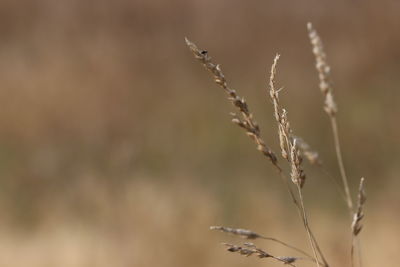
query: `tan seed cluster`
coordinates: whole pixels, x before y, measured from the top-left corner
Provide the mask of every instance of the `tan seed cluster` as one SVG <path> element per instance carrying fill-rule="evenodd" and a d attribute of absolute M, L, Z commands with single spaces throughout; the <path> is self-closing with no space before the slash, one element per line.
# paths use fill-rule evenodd
<path fill-rule="evenodd" d="M 289 163 L 291 168 L 291 178 L 293 182 L 301 187 L 304 185 L 306 176 L 301 166 L 302 160 L 301 154 L 299 149 L 296 143 L 296 139 L 293 137 L 292 130 L 289 123 L 286 110 L 280 107 L 279 102 L 279 94 L 280 90 L 276 90 L 274 83 L 277 63 L 280 57 L 279 55 L 276 55 L 270 71 L 269 92 L 270 97 L 272 101 L 274 109 L 274 116 L 278 124 L 278 128 L 279 142 L 280 144 L 282 157 L 286 159 Z"/>
<path fill-rule="evenodd" d="M 331 69 L 327 62 L 327 58 L 325 53 L 323 47 L 322 41 L 317 32 L 313 27 L 311 23 L 308 23 L 307 26 L 311 43 L 313 47 L 313 52 L 315 56 L 316 60 L 316 68 L 318 72 L 320 81 L 319 86 L 321 91 L 325 97 L 325 103 L 324 110 L 330 115 L 334 116 L 337 111 L 337 106 L 333 97 L 332 88 L 330 80 L 330 71 Z"/>

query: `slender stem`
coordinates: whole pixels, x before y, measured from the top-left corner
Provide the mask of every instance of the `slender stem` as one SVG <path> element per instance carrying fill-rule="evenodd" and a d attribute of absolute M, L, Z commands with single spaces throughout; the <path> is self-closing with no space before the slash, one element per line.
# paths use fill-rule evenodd
<path fill-rule="evenodd" d="M 288 180 L 281 170 L 279 172 L 281 177 L 284 181 L 300 216 L 307 232 L 317 266 L 320 267 L 320 263 L 318 257 L 316 247 L 317 242 L 315 238 L 312 234 L 308 224 L 301 188 L 303 185 L 305 177 L 304 172 L 300 167 L 301 159 L 296 144 L 296 140 L 289 125 L 287 117 L 287 112 L 279 106 L 279 90 L 275 89 L 274 79 L 275 79 L 277 63 L 280 57 L 278 53 L 274 59 L 273 63 L 271 67 L 269 83 L 269 95 L 272 101 L 274 110 L 273 114 L 278 125 L 279 145 L 280 143 L 282 157 L 287 160 L 292 169 L 291 178 L 298 188 L 300 201 L 298 201 L 292 189 L 288 183 Z M 319 249 L 318 253 L 322 254 Z"/>
<path fill-rule="evenodd" d="M 288 178 L 286 176 L 281 169 L 279 172 L 279 174 L 282 180 L 286 186 L 287 190 L 290 195 L 293 202 L 298 209 L 300 209 L 299 203 L 293 191 L 288 182 Z"/>
<path fill-rule="evenodd" d="M 269 240 L 275 242 L 292 249 L 302 254 L 307 257 L 312 259 L 312 256 L 306 252 L 298 248 L 288 244 L 275 238 L 267 237 L 262 236 L 261 238 L 267 240 Z"/>
<path fill-rule="evenodd" d="M 263 239 L 273 241 L 278 243 L 282 245 L 292 249 L 306 256 L 306 258 L 301 258 L 305 260 L 311 260 L 309 261 L 315 262 L 315 259 L 309 254 L 302 250 L 298 248 L 281 241 L 277 239 L 268 237 L 260 237 Z M 325 263 L 318 262 L 322 265 L 326 267 L 328 267 L 329 266 Z"/>
<path fill-rule="evenodd" d="M 353 219 L 354 207 L 350 193 L 349 184 L 348 186 L 348 181 L 344 165 L 342 156 L 337 124 L 336 118 L 333 114 L 330 118 L 333 134 L 336 152 L 337 158 L 338 163 L 341 175 L 346 196 L 346 200 L 351 221 Z M 354 267 L 355 265 L 354 254 L 354 250 L 357 249 L 359 257 L 359 266 L 362 267 L 361 251 L 360 244 L 358 237 L 353 235 L 351 242 L 351 266 Z"/>
<path fill-rule="evenodd" d="M 363 266 L 362 255 L 362 251 L 360 239 L 357 235 L 356 239 L 358 251 L 359 266 L 361 267 Z"/>
<path fill-rule="evenodd" d="M 330 179 L 334 185 L 337 191 L 340 195 L 340 196 L 346 204 L 347 202 L 347 198 L 344 190 L 337 180 L 332 175 L 322 164 L 317 164 L 318 168 L 322 171 L 322 173 Z"/>
<path fill-rule="evenodd" d="M 333 114 L 330 118 L 332 128 L 335 147 L 337 159 L 341 175 L 344 188 L 346 196 L 346 200 L 349 212 L 351 219 L 353 216 L 353 204 L 348 183 L 348 181 L 343 161 L 341 150 L 340 142 L 339 138 L 338 129 L 336 118 Z"/>
<path fill-rule="evenodd" d="M 301 211 L 302 213 L 303 223 L 307 233 L 314 256 L 317 267 L 321 267 L 320 266 L 315 245 L 315 239 L 314 239 L 310 229 L 309 226 L 308 222 L 307 215 L 304 204 L 303 197 L 300 185 L 298 184 L 297 183 L 298 195 L 299 193 Z"/>
<path fill-rule="evenodd" d="M 295 267 L 297 266 L 293 264 L 295 263 L 289 263 L 286 261 L 278 257 L 271 255 L 269 256 L 275 260 L 282 262 L 284 264 Z"/>
<path fill-rule="evenodd" d="M 311 43 L 313 47 L 313 51 L 316 61 L 316 69 L 317 69 L 320 82 L 319 86 L 325 98 L 324 109 L 327 113 L 330 119 L 333 133 L 334 142 L 338 164 L 346 197 L 346 200 L 351 221 L 353 219 L 354 205 L 351 196 L 345 169 L 342 156 L 336 119 L 337 107 L 333 97 L 332 88 L 330 80 L 330 68 L 328 64 L 321 39 L 311 23 L 308 23 L 307 26 Z M 351 247 L 351 258 L 352 266 L 354 266 L 354 250 L 357 242 L 357 248 L 359 251 L 359 243 L 356 236 L 353 232 Z M 361 260 L 360 265 L 361 267 Z"/>
<path fill-rule="evenodd" d="M 313 230 L 309 229 L 311 235 L 314 242 L 316 248 L 323 262 L 323 264 L 325 267 L 329 267 L 329 265 L 327 261 L 322 252 L 321 248 L 319 246 L 318 242 L 316 240 L 315 236 L 312 231 Z"/>
<path fill-rule="evenodd" d="M 278 257 L 271 255 L 269 256 L 274 259 L 283 263 L 283 264 L 291 266 L 296 267 L 296 265 L 292 263 L 288 263 L 288 262 Z"/>
<path fill-rule="evenodd" d="M 330 267 L 320 248 L 316 239 L 314 235 L 309 227 L 308 221 L 304 205 L 304 203 L 301 189 L 299 185 L 297 185 L 299 192 L 300 201 L 298 201 L 292 189 L 289 184 L 285 175 L 282 170 L 277 171 L 279 172 L 281 178 L 284 182 L 291 197 L 293 202 L 294 203 L 306 229 L 310 242 L 313 251 L 314 257 L 313 261 L 317 264 L 318 267 L 322 265 L 326 267 Z M 320 263 L 317 256 L 316 251 L 317 250 L 323 262 L 323 264 Z"/>
<path fill-rule="evenodd" d="M 355 265 L 354 261 L 354 257 L 355 241 L 355 236 L 352 236 L 351 247 L 351 266 L 354 267 Z"/>
<path fill-rule="evenodd" d="M 299 195 L 301 199 L 299 203 L 293 191 L 288 182 L 288 178 L 286 176 L 283 172 L 284 171 L 279 171 L 280 176 L 286 186 L 290 196 L 291 196 L 292 200 L 295 205 L 304 225 L 307 225 L 306 229 L 307 231 L 310 235 L 312 239 L 312 241 L 322 260 L 323 264 L 321 264 L 322 263 L 318 261 L 318 258 L 315 258 L 315 259 L 311 257 L 314 262 L 318 262 L 320 264 L 326 267 L 329 267 L 329 265 L 321 250 L 315 237 L 313 233 L 309 227 L 308 228 L 308 223 L 305 211 L 303 212 L 304 204 L 303 205 L 299 204 L 302 203 L 303 203 L 302 198 L 302 194 L 300 194 Z M 301 189 L 300 188 L 300 193 L 301 193 Z"/>
<path fill-rule="evenodd" d="M 360 238 L 359 240 L 358 236 L 352 236 L 351 256 L 351 266 L 353 267 L 355 266 L 354 251 L 356 249 L 357 249 L 358 259 L 359 266 L 362 267 L 363 264 L 362 263 L 361 249 Z"/>

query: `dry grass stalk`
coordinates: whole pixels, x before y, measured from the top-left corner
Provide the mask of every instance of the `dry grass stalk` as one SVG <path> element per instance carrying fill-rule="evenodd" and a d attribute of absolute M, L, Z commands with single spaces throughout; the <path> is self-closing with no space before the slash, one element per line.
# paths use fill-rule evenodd
<path fill-rule="evenodd" d="M 214 80 L 227 94 L 228 98 L 231 102 L 240 112 L 241 118 L 235 113 L 232 114 L 233 117 L 232 122 L 233 122 L 245 130 L 248 136 L 251 137 L 256 144 L 257 145 L 257 149 L 265 155 L 280 172 L 281 170 L 278 164 L 277 159 L 273 151 L 268 147 L 261 137 L 260 133 L 260 129 L 257 123 L 254 119 L 251 113 L 245 100 L 237 95 L 236 91 L 232 89 L 228 86 L 227 81 L 219 65 L 212 62 L 211 58 L 206 50 L 201 50 L 192 42 L 185 38 L 186 43 L 194 55 L 196 59 L 200 61 L 207 70 L 213 74 Z"/>
<path fill-rule="evenodd" d="M 352 227 L 352 241 L 351 256 L 352 266 L 354 266 L 354 251 L 355 243 L 354 241 L 361 231 L 363 226 L 362 227 L 361 220 L 362 220 L 364 216 L 363 209 L 364 206 L 366 201 L 366 197 L 364 185 L 364 178 L 361 178 L 359 187 L 358 196 L 357 209 L 353 216 Z"/>
<path fill-rule="evenodd" d="M 293 137 L 291 128 L 287 117 L 287 113 L 285 109 L 281 109 L 279 105 L 279 94 L 280 90 L 276 90 L 274 83 L 276 72 L 276 66 L 280 56 L 277 54 L 272 65 L 270 74 L 269 85 L 270 89 L 269 94 L 271 98 L 273 104 L 274 110 L 274 116 L 278 124 L 278 128 L 279 142 L 280 144 L 282 157 L 286 159 L 290 163 L 291 167 L 291 178 L 293 182 L 301 187 L 303 187 L 305 180 L 305 174 L 301 166 L 302 158 L 299 150 L 297 147 L 295 139 Z"/>
<path fill-rule="evenodd" d="M 274 108 L 274 116 L 278 124 L 278 132 L 282 155 L 286 159 L 287 159 L 291 168 L 291 178 L 293 182 L 298 188 L 299 202 L 298 208 L 309 239 L 310 244 L 314 255 L 315 263 L 320 266 L 317 254 L 317 249 L 319 254 L 324 262 L 324 265 L 328 266 L 328 265 L 310 228 L 305 207 L 301 188 L 304 186 L 305 179 L 306 177 L 304 171 L 301 166 L 302 160 L 301 154 L 297 146 L 297 140 L 293 137 L 292 130 L 289 123 L 286 110 L 279 106 L 279 90 L 276 90 L 274 83 L 276 72 L 276 67 L 280 56 L 277 54 L 271 67 L 269 83 L 270 90 L 269 92 Z"/>
<path fill-rule="evenodd" d="M 239 246 L 227 243 L 223 243 L 223 245 L 227 246 L 227 251 L 232 252 L 238 253 L 247 257 L 252 256 L 250 255 L 255 255 L 260 258 L 271 258 L 278 261 L 291 266 L 296 266 L 294 263 L 300 258 L 292 257 L 284 257 L 274 256 L 267 252 L 257 247 L 252 243 L 244 243 L 243 246 Z"/>
<path fill-rule="evenodd" d="M 311 150 L 310 146 L 301 138 L 293 135 L 290 131 L 290 127 L 287 118 L 287 113 L 285 109 L 280 110 L 279 103 L 279 93 L 283 88 L 276 90 L 274 84 L 276 72 L 276 65 L 281 55 L 277 54 L 274 59 L 271 69 L 269 83 L 270 91 L 270 95 L 273 105 L 274 111 L 274 115 L 275 119 L 278 123 L 279 131 L 278 129 L 279 138 L 279 142 L 281 149 L 282 157 L 288 160 L 289 152 L 290 151 L 288 141 L 290 139 L 294 139 L 298 140 L 297 144 L 311 164 L 315 164 L 320 163 L 319 157 L 317 152 Z M 286 131 L 288 134 L 284 135 Z"/>
<path fill-rule="evenodd" d="M 338 163 L 341 175 L 347 203 L 349 214 L 352 220 L 352 236 L 351 259 L 352 264 L 354 267 L 354 261 L 353 259 L 355 243 L 358 235 L 362 228 L 360 221 L 362 220 L 363 216 L 362 208 L 366 200 L 363 185 L 365 179 L 361 179 L 358 197 L 358 205 L 355 214 L 353 210 L 354 207 L 349 187 L 341 150 L 339 135 L 336 117 L 337 110 L 337 106 L 334 100 L 330 80 L 330 68 L 327 62 L 326 55 L 324 51 L 321 39 L 310 22 L 307 26 L 309 32 L 309 36 L 313 49 L 316 60 L 316 68 L 318 72 L 320 82 L 319 86 L 322 92 L 325 96 L 325 104 L 324 109 L 329 116 L 333 134 L 336 153 Z M 357 242 L 359 255 L 361 255 L 359 242 Z M 361 267 L 361 257 L 359 256 L 359 261 Z"/>
<path fill-rule="evenodd" d="M 313 51 L 316 61 L 316 68 L 318 72 L 320 82 L 319 86 L 321 91 L 325 97 L 325 104 L 324 109 L 329 116 L 333 133 L 334 140 L 337 159 L 346 196 L 346 200 L 348 207 L 350 216 L 352 217 L 353 211 L 353 202 L 351 196 L 346 173 L 344 165 L 342 156 L 337 124 L 336 119 L 337 107 L 333 97 L 332 88 L 330 81 L 330 68 L 327 62 L 326 55 L 324 51 L 323 46 L 321 39 L 313 27 L 311 23 L 308 23 L 307 26 L 311 43 L 313 47 Z"/>
<path fill-rule="evenodd" d="M 301 217 L 309 239 L 314 255 L 314 260 L 319 266 L 319 263 L 316 251 L 317 250 L 324 263 L 323 266 L 329 266 L 308 224 L 307 216 L 304 205 L 301 189 L 305 181 L 305 174 L 301 167 L 301 162 L 302 160 L 298 148 L 297 150 L 296 142 L 291 129 L 287 116 L 287 112 L 285 109 L 281 109 L 279 105 L 279 92 L 283 89 L 276 90 L 274 80 L 275 82 L 276 68 L 280 56 L 277 54 L 271 67 L 269 83 L 269 94 L 273 104 L 274 112 L 274 117 L 278 124 L 278 130 L 279 142 L 281 149 L 281 155 L 289 162 L 291 169 L 291 179 L 298 187 L 300 203 L 296 198 L 289 185 L 288 189 L 293 201 L 296 206 Z"/>

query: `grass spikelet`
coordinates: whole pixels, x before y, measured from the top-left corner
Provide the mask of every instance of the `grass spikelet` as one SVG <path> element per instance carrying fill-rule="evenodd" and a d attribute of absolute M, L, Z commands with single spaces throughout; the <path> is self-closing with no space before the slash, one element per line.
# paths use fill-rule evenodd
<path fill-rule="evenodd" d="M 334 99 L 330 78 L 330 73 L 331 69 L 327 62 L 327 57 L 324 51 L 323 45 L 321 39 L 313 27 L 311 23 L 308 23 L 307 26 L 309 32 L 309 36 L 311 43 L 313 47 L 313 51 L 316 61 L 316 68 L 318 72 L 320 81 L 319 87 L 325 98 L 325 104 L 324 109 L 330 116 L 334 116 L 337 111 L 337 106 Z"/>
<path fill-rule="evenodd" d="M 359 187 L 358 196 L 357 210 L 353 217 L 352 228 L 354 237 L 355 236 L 357 236 L 360 232 L 362 230 L 362 226 L 360 223 L 362 219 L 364 216 L 363 211 L 363 207 L 366 201 L 366 196 L 364 186 L 364 178 L 361 178 Z"/>
<path fill-rule="evenodd" d="M 364 185 L 364 178 L 361 178 L 359 186 L 358 195 L 357 209 L 353 216 L 353 219 L 351 227 L 352 227 L 352 245 L 351 252 L 352 264 L 354 267 L 354 251 L 355 243 L 354 241 L 361 231 L 363 227 L 361 223 L 361 222 L 364 217 L 363 207 L 364 207 L 366 201 L 366 197 Z"/>
<path fill-rule="evenodd" d="M 270 258 L 288 265 L 291 266 L 296 266 L 294 263 L 299 259 L 295 257 L 285 257 L 275 256 L 269 253 L 264 250 L 259 248 L 252 243 L 245 243 L 241 246 L 231 244 L 227 243 L 221 243 L 227 247 L 227 251 L 240 254 L 247 257 L 254 255 L 258 257 L 259 258 Z"/>

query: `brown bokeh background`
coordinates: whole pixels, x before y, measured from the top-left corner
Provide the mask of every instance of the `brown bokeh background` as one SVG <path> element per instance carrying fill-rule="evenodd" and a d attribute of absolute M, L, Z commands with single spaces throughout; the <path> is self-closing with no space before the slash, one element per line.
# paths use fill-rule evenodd
<path fill-rule="evenodd" d="M 278 152 L 276 129 L 266 91 L 268 71 L 276 52 L 282 55 L 278 68 L 277 83 L 284 87 L 282 99 L 296 133 L 318 150 L 330 175 L 339 179 L 329 122 L 322 109 L 322 102 L 305 24 L 311 20 L 322 36 L 332 69 L 344 157 L 353 192 L 361 176 L 366 177 L 368 197 L 364 229 L 361 235 L 365 267 L 377 266 L 394 261 L 400 248 L 398 223 L 399 187 L 399 161 L 400 67 L 399 2 L 394 0 L 306 1 L 171 0 L 23 1 L 1 0 L 0 5 L 0 199 L 0 266 L 62 267 L 99 266 L 281 266 L 273 262 L 227 254 L 218 243 L 237 239 L 209 231 L 210 224 L 249 228 L 309 250 L 306 236 L 288 195 L 274 170 L 242 132 L 229 122 L 230 105 L 222 92 L 194 59 L 183 42 L 185 36 L 209 51 L 216 62 L 220 63 L 232 87 L 245 97 L 262 129 L 265 140 Z M 344 203 L 335 185 L 324 171 L 306 164 L 308 179 L 304 191 L 312 226 L 333 266 L 348 266 L 349 250 L 349 222 Z M 267 242 L 258 242 L 260 246 L 277 255 L 293 255 L 292 251 Z"/>

